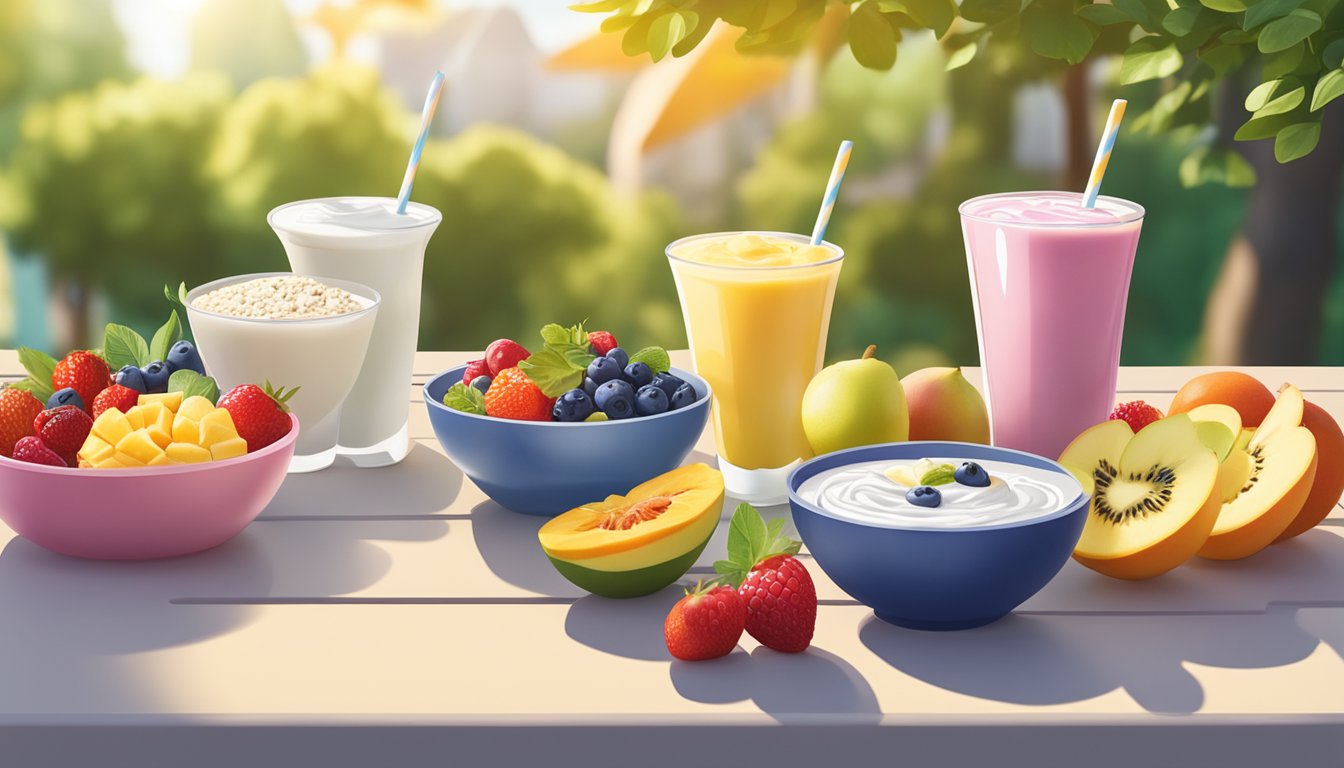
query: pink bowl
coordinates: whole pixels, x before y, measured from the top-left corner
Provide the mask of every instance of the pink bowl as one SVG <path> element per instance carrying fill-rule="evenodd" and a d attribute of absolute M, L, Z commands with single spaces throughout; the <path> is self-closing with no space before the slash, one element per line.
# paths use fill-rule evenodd
<path fill-rule="evenodd" d="M 285 479 L 299 429 L 298 418 L 291 415 L 293 427 L 283 439 L 254 453 L 221 462 L 136 469 L 76 470 L 20 462 L 0 456 L 0 519 L 20 535 L 49 550 L 69 556 L 107 560 L 145 560 L 185 555 L 218 546 L 238 534 L 268 505 Z"/>

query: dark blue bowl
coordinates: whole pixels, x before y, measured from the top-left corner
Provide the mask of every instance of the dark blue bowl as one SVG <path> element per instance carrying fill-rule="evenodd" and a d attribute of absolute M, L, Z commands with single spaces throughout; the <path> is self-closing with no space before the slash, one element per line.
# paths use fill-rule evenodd
<path fill-rule="evenodd" d="M 671 371 L 695 388 L 698 400 L 690 406 L 652 416 L 613 421 L 571 423 L 520 421 L 469 414 L 446 407 L 441 400 L 451 385 L 462 380 L 466 365 L 443 372 L 424 385 L 424 398 L 435 434 L 450 459 L 487 495 L 502 506 L 518 513 L 553 516 L 585 503 L 624 493 L 646 480 L 680 466 L 700 438 L 709 416 L 711 390 L 706 380 L 678 368 Z"/>
<path fill-rule="evenodd" d="M 959 442 L 904 442 L 849 449 L 817 457 L 799 466 L 788 478 L 789 500 L 796 528 L 816 563 L 842 590 L 874 610 L 878 618 L 903 627 L 930 630 L 964 629 L 988 624 L 1004 616 L 1044 587 L 1067 562 L 1082 533 L 1090 498 L 1084 491 L 1058 513 L 1019 523 L 969 528 L 929 529 L 875 527 L 837 519 L 798 497 L 797 491 L 804 481 L 831 468 L 869 461 L 913 461 L 929 457 L 1008 462 L 1073 476 L 1054 461 L 1019 451 Z"/>

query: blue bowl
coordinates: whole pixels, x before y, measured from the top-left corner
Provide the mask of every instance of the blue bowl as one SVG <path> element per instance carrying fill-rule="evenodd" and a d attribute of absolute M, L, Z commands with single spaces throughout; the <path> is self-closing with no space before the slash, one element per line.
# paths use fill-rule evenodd
<path fill-rule="evenodd" d="M 424 386 L 424 398 L 435 434 L 450 459 L 489 497 L 507 509 L 524 514 L 554 516 L 582 504 L 625 493 L 646 480 L 680 466 L 700 438 L 709 416 L 711 388 L 703 378 L 676 368 L 671 371 L 696 389 L 697 399 L 692 405 L 658 415 L 612 421 L 575 423 L 518 421 L 471 414 L 449 408 L 441 402 L 449 387 L 463 379 L 465 365 L 441 373 Z"/>
<path fill-rule="evenodd" d="M 929 630 L 965 629 L 988 624 L 1004 616 L 1044 587 L 1067 562 L 1082 533 L 1090 498 L 1080 487 L 1078 497 L 1057 513 L 1024 522 L 968 528 L 923 529 L 878 527 L 836 519 L 796 494 L 804 481 L 828 469 L 869 461 L 914 461 L 929 457 L 1005 462 L 1057 472 L 1075 482 L 1069 472 L 1054 461 L 1019 451 L 959 442 L 905 442 L 862 447 L 823 455 L 800 465 L 788 478 L 789 500 L 796 528 L 816 563 L 842 590 L 869 607 L 884 621 L 905 627 Z"/>

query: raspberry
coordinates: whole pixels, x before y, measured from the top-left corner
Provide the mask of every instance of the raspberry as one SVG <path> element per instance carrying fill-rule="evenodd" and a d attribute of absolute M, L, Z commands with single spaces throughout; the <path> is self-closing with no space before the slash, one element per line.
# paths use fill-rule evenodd
<path fill-rule="evenodd" d="M 492 376 L 489 366 L 484 359 L 480 359 L 469 362 L 465 370 L 462 382 L 465 385 L 470 386 L 471 382 L 476 378 L 483 375 L 488 376 Z"/>
<path fill-rule="evenodd" d="M 554 399 L 546 397 L 542 391 L 532 382 L 522 370 L 515 367 L 503 370 L 495 377 L 489 389 L 484 396 L 487 415 L 499 418 L 519 420 L 550 421 Z"/>
<path fill-rule="evenodd" d="M 63 458 L 44 444 L 41 439 L 35 436 L 29 436 L 23 438 L 16 443 L 13 453 L 13 458 L 18 461 L 36 464 L 60 467 L 66 467 L 70 466 Z"/>
<path fill-rule="evenodd" d="M 1135 433 L 1152 423 L 1165 417 L 1161 411 L 1144 401 L 1141 400 L 1118 404 L 1108 419 L 1125 421 Z"/>
<path fill-rule="evenodd" d="M 614 335 L 606 331 L 593 331 L 588 334 L 589 344 L 594 354 L 598 356 L 605 356 L 610 350 L 619 346 L 619 345 Z"/>

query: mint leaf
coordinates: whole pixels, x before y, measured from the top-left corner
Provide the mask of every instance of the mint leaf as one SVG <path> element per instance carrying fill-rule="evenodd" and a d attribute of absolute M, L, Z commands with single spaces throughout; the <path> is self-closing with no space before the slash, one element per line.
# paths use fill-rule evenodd
<path fill-rule="evenodd" d="M 142 367 L 154 361 L 149 357 L 149 348 L 144 338 L 128 327 L 115 324 L 108 324 L 105 331 L 103 347 L 103 356 L 109 367 L 114 372 L 127 365 Z"/>
<path fill-rule="evenodd" d="M 954 467 L 949 464 L 940 464 L 925 472 L 920 478 L 920 485 L 935 486 L 949 484 L 954 482 Z"/>
<path fill-rule="evenodd" d="M 4 386 L 29 392 L 44 404 L 51 398 L 54 393 L 54 389 L 50 383 L 44 384 L 30 377 L 17 382 L 10 383 Z"/>
<path fill-rule="evenodd" d="M 189 369 L 184 369 L 173 372 L 169 378 L 167 392 L 181 392 L 184 399 L 195 396 L 205 397 L 212 403 L 216 403 L 219 396 L 219 387 L 213 378 L 199 374 Z"/>
<path fill-rule="evenodd" d="M 26 347 L 20 347 L 17 352 L 20 363 L 31 378 L 39 382 L 45 382 L 50 386 L 54 370 L 58 361 L 49 355 L 42 351 Z"/>
<path fill-rule="evenodd" d="M 461 382 L 457 382 L 448 389 L 443 398 L 444 405 L 455 410 L 478 415 L 486 415 L 484 396 L 477 388 L 466 385 Z"/>
<path fill-rule="evenodd" d="M 768 539 L 768 529 L 759 513 L 748 504 L 742 503 L 737 506 L 731 519 L 727 543 L 729 559 L 740 565 L 746 565 L 748 571 L 753 562 L 754 554 L 760 551 Z"/>
<path fill-rule="evenodd" d="M 182 326 L 177 310 L 173 309 L 166 323 L 158 329 L 149 345 L 149 357 L 151 362 L 158 360 L 165 360 L 172 346 L 178 341 L 182 339 Z"/>
<path fill-rule="evenodd" d="M 542 327 L 540 334 L 545 344 L 549 346 L 557 346 L 569 343 L 571 336 L 569 330 L 558 324 L 552 323 Z"/>
<path fill-rule="evenodd" d="M 519 363 L 519 367 L 538 388 L 548 397 L 557 397 L 567 391 L 581 386 L 586 368 L 586 364 L 580 365 L 552 347 L 547 346 Z"/>
<path fill-rule="evenodd" d="M 639 350 L 629 357 L 631 363 L 644 362 L 655 373 L 666 372 L 670 370 L 670 359 L 667 352 L 662 347 L 650 346 Z"/>

